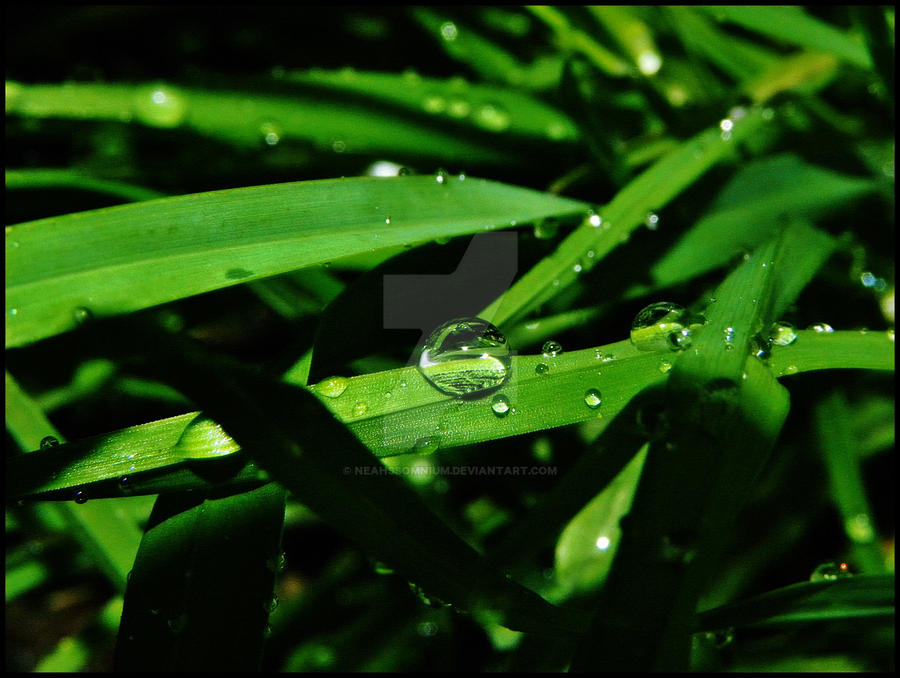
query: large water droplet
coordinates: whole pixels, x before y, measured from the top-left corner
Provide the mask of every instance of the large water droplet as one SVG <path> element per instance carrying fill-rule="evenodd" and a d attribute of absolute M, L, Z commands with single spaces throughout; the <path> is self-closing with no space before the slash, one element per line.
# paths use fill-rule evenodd
<path fill-rule="evenodd" d="M 686 348 L 690 343 L 690 330 L 686 327 L 687 313 L 684 307 L 671 302 L 659 302 L 647 306 L 638 313 L 633 322 L 630 331 L 631 342 L 641 351 L 651 351 L 664 349 L 679 350 Z"/>
<path fill-rule="evenodd" d="M 346 377 L 334 376 L 323 380 L 314 386 L 315 391 L 329 398 L 337 398 L 345 391 L 350 382 Z"/>
<path fill-rule="evenodd" d="M 488 391 L 499 387 L 508 379 L 511 367 L 511 358 L 506 337 L 492 324 L 480 318 L 456 318 L 439 326 L 428 338 L 423 347 L 419 362 L 418 369 L 425 379 L 441 392 L 452 396 L 465 396 Z"/>
<path fill-rule="evenodd" d="M 536 374 L 546 374 L 549 369 L 548 365 L 542 362 L 535 365 L 535 370 Z"/>

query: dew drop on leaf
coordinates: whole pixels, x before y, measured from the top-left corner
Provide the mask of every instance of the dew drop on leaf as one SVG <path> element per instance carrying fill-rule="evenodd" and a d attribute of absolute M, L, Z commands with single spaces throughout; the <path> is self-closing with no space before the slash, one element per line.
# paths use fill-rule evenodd
<path fill-rule="evenodd" d="M 549 340 L 543 344 L 542 349 L 542 355 L 546 358 L 553 358 L 557 356 L 563 350 L 561 345 L 557 342 L 552 340 Z"/>
<path fill-rule="evenodd" d="M 638 313 L 632 323 L 630 331 L 630 338 L 633 345 L 643 351 L 650 351 L 666 349 L 671 350 L 682 350 L 690 344 L 690 331 L 686 325 L 686 310 L 683 306 L 670 302 L 659 302 L 647 306 Z"/>
<path fill-rule="evenodd" d="M 440 392 L 455 396 L 468 396 L 492 390 L 501 386 L 509 378 L 512 362 L 506 337 L 492 324 L 479 318 L 456 318 L 444 323 L 434 330 L 424 343 L 418 365 L 419 371 L 426 380 Z"/>
<path fill-rule="evenodd" d="M 599 390 L 593 388 L 586 391 L 584 395 L 584 401 L 589 408 L 594 409 L 599 407 L 602 403 L 602 399 Z"/>
<path fill-rule="evenodd" d="M 350 382 L 346 377 L 334 376 L 323 380 L 314 386 L 315 391 L 320 394 L 330 398 L 337 398 L 345 391 Z"/>
<path fill-rule="evenodd" d="M 42 438 L 40 442 L 40 449 L 45 449 L 56 446 L 60 444 L 57 438 L 53 436 L 47 436 Z"/>
<path fill-rule="evenodd" d="M 500 418 L 505 417 L 510 411 L 510 404 L 507 396 L 503 394 L 496 394 L 491 401 L 491 409 L 496 416 Z"/>

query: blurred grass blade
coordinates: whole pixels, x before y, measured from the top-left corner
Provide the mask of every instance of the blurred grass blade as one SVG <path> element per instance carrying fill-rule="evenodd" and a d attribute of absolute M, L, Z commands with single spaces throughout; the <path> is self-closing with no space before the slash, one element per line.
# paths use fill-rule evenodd
<path fill-rule="evenodd" d="M 794 6 L 710 6 L 704 8 L 716 19 L 735 24 L 778 41 L 801 46 L 813 50 L 833 53 L 850 63 L 863 68 L 871 68 L 871 60 L 864 46 L 851 38 L 847 33 L 838 28 L 809 15 L 803 8 Z"/>
<path fill-rule="evenodd" d="M 871 180 L 843 175 L 805 162 L 794 154 L 783 154 L 750 162 L 737 172 L 721 191 L 706 214 L 678 240 L 650 270 L 656 284 L 662 287 L 675 284 L 728 263 L 738 254 L 750 251 L 775 234 L 787 218 L 817 219 L 877 189 L 876 183 Z"/>
<path fill-rule="evenodd" d="M 623 188 L 599 214 L 587 220 L 564 240 L 553 253 L 543 259 L 514 284 L 507 292 L 484 311 L 483 315 L 494 318 L 493 322 L 499 326 L 519 319 L 572 283 L 582 271 L 587 271 L 630 236 L 631 231 L 643 224 L 648 212 L 660 209 L 714 165 L 732 153 L 735 145 L 755 133 L 765 120 L 760 109 L 737 109 L 732 112 L 733 126 L 726 136 L 719 127 L 707 130 L 684 142 Z"/>
<path fill-rule="evenodd" d="M 504 227 L 548 216 L 583 211 L 583 203 L 484 180 L 448 177 L 441 183 L 433 177 L 395 177 L 312 181 L 235 189 L 176 197 L 50 218 L 6 227 L 6 347 L 22 345 L 69 330 L 91 318 L 120 314 L 357 253 Z"/>
<path fill-rule="evenodd" d="M 835 390 L 823 398 L 816 407 L 815 420 L 818 431 L 819 443 L 832 490 L 831 495 L 843 522 L 845 534 L 852 545 L 851 562 L 855 569 L 865 574 L 880 574 L 885 572 L 884 561 L 880 551 L 876 529 L 873 519 L 874 514 L 866 492 L 861 469 L 861 460 L 858 454 L 859 442 L 855 438 L 850 421 L 851 415 L 848 401 L 840 391 Z"/>
<path fill-rule="evenodd" d="M 893 618 L 895 612 L 894 601 L 894 575 L 860 575 L 839 578 L 833 581 L 805 582 L 774 590 L 752 598 L 701 612 L 697 617 L 697 628 L 715 630 L 732 627 L 763 626 L 771 624 L 822 622 L 878 617 Z"/>
<path fill-rule="evenodd" d="M 198 499 L 188 494 L 163 495 L 158 499 L 136 558 L 128 585 L 116 650 L 116 671 L 210 671 L 259 671 L 274 591 L 274 579 L 281 551 L 281 533 L 285 504 L 285 491 L 274 483 L 252 491 L 220 498 Z"/>
<path fill-rule="evenodd" d="M 46 188 L 70 188 L 107 194 L 129 201 L 137 202 L 165 197 L 163 193 L 150 189 L 120 181 L 95 178 L 81 171 L 73 169 L 37 168 L 28 169 L 6 169 L 5 174 L 5 186 L 7 190 Z"/>

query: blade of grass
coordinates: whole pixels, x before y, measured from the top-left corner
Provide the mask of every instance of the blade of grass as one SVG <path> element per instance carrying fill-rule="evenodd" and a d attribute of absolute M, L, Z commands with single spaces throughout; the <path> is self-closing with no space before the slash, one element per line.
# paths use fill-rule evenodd
<path fill-rule="evenodd" d="M 852 64 L 867 69 L 871 67 L 871 60 L 864 46 L 853 39 L 844 31 L 806 13 L 803 8 L 788 6 L 755 6 L 751 7 L 731 6 L 711 6 L 703 8 L 718 20 L 736 24 L 742 27 L 761 34 L 780 42 L 785 42 L 818 51 L 832 53 Z"/>
<path fill-rule="evenodd" d="M 583 203 L 479 179 L 396 177 L 312 181 L 217 191 L 119 206 L 14 225 L 6 228 L 7 347 L 20 346 L 73 328 L 88 318 L 119 314 L 361 252 L 493 229 L 557 214 L 583 211 Z"/>
<path fill-rule="evenodd" d="M 733 127 L 725 138 L 720 128 L 709 129 L 686 141 L 623 188 L 608 205 L 570 234 L 551 255 L 544 258 L 521 278 L 501 297 L 485 309 L 482 315 L 494 318 L 494 323 L 500 326 L 520 318 L 569 285 L 580 273 L 592 267 L 629 236 L 631 231 L 643 224 L 648 212 L 664 206 L 706 171 L 733 152 L 734 145 L 752 135 L 764 122 L 762 111 L 755 109 L 749 111 L 741 110 L 733 113 Z"/>
<path fill-rule="evenodd" d="M 778 589 L 741 601 L 701 612 L 697 618 L 697 628 L 713 630 L 734 627 L 760 626 L 789 623 L 807 623 L 811 621 L 828 621 L 856 619 L 873 617 L 894 618 L 894 581 L 892 575 L 861 575 L 841 578 L 831 581 L 805 582 Z"/>
<path fill-rule="evenodd" d="M 95 178 L 75 169 L 38 168 L 5 170 L 5 185 L 7 190 L 45 188 L 71 188 L 108 194 L 130 201 L 136 202 L 164 197 L 164 194 L 154 190 L 119 181 Z"/>
<path fill-rule="evenodd" d="M 259 670 L 274 589 L 285 504 L 285 491 L 274 483 L 252 491 L 225 497 L 198 501 L 195 495 L 168 494 L 158 499 L 140 547 L 129 579 L 116 650 L 115 665 L 117 671 Z"/>
<path fill-rule="evenodd" d="M 121 504 L 100 501 L 78 506 L 63 504 L 57 508 L 69 526 L 72 534 L 118 590 L 124 589 L 127 575 L 130 570 L 141 534 L 134 519 Z M 7 371 L 5 377 L 6 411 L 7 429 L 23 450 L 36 449 L 45 436 L 52 436 L 61 441 L 62 436 L 52 425 L 40 409 L 21 388 Z"/>
<path fill-rule="evenodd" d="M 573 662 L 572 670 L 675 670 L 688 668 L 693 616 L 700 591 L 714 572 L 733 523 L 780 430 L 789 409 L 788 394 L 760 361 L 747 358 L 751 336 L 768 322 L 781 280 L 775 271 L 789 263 L 781 258 L 794 232 L 790 231 L 762 246 L 715 290 L 716 301 L 707 310 L 709 321 L 673 367 L 662 408 L 644 413 L 654 436 L 619 549 L 590 628 Z M 729 351 L 720 328 L 731 327 L 735 346 Z"/>
<path fill-rule="evenodd" d="M 874 514 L 864 486 L 858 453 L 859 444 L 853 433 L 847 400 L 840 391 L 836 390 L 823 398 L 816 408 L 815 418 L 819 441 L 832 490 L 831 496 L 843 522 L 845 532 L 852 545 L 852 563 L 863 574 L 881 574 L 885 572 L 884 561 L 878 545 L 876 527 L 873 523 Z"/>

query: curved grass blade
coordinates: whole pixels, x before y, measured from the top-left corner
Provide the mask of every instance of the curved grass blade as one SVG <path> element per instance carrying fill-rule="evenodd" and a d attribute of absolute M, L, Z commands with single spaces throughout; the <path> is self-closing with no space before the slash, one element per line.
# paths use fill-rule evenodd
<path fill-rule="evenodd" d="M 71 188 L 108 194 L 129 201 L 137 202 L 165 197 L 161 192 L 119 181 L 95 178 L 75 169 L 31 168 L 29 169 L 6 169 L 5 174 L 5 185 L 7 190 L 45 188 Z"/>
<path fill-rule="evenodd" d="M 804 582 L 771 591 L 758 596 L 701 612 L 697 616 L 697 629 L 702 630 L 712 630 L 733 627 L 763 626 L 790 623 L 823 622 L 878 617 L 891 620 L 895 614 L 894 595 L 894 580 L 892 575 L 859 575 L 840 578 L 832 581 Z"/>
<path fill-rule="evenodd" d="M 6 347 L 22 345 L 72 329 L 87 318 L 120 314 L 362 252 L 509 226 L 511 219 L 519 223 L 553 215 L 583 211 L 583 203 L 484 180 L 449 178 L 440 182 L 433 177 L 395 177 L 312 181 L 235 189 L 175 197 L 50 218 L 6 227 Z"/>

